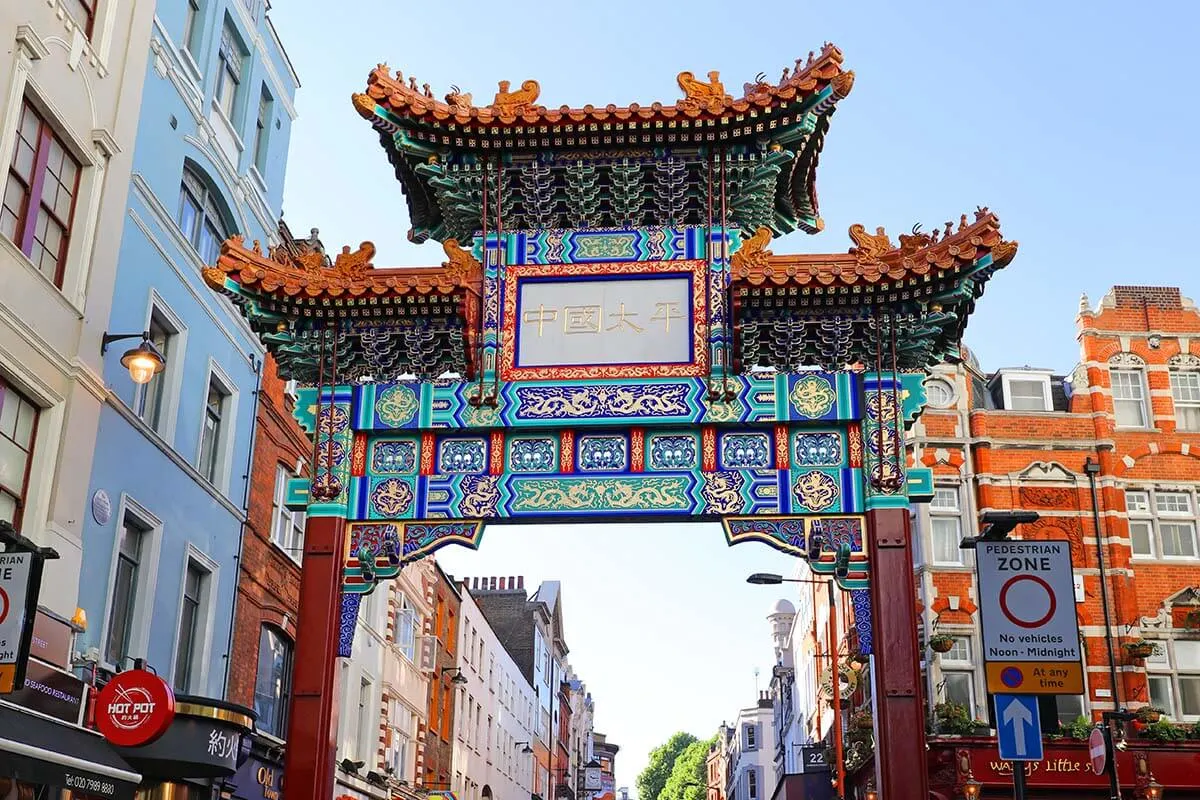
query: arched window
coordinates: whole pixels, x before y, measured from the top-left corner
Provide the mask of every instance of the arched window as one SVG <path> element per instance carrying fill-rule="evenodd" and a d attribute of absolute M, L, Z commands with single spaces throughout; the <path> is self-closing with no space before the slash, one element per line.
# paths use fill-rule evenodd
<path fill-rule="evenodd" d="M 261 629 L 254 700 L 258 730 L 282 739 L 286 736 L 287 716 L 290 697 L 293 661 L 293 643 L 280 629 L 270 625 L 263 625 Z"/>
<path fill-rule="evenodd" d="M 215 263 L 219 254 L 221 244 L 230 234 L 231 226 L 226 222 L 229 218 L 222 200 L 210 181 L 191 163 L 185 165 L 181 183 L 178 219 L 180 229 L 195 249 L 204 263 L 210 265 Z"/>
<path fill-rule="evenodd" d="M 1151 428 L 1151 421 L 1147 404 L 1147 396 L 1144 371 L 1145 361 L 1132 353 L 1119 353 L 1108 359 L 1115 420 L 1117 427 Z"/>

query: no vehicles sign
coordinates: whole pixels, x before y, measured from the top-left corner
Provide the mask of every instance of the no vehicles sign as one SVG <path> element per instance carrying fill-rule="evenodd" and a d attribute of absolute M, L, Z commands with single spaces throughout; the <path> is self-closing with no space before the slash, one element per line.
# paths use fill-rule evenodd
<path fill-rule="evenodd" d="M 985 662 L 989 692 L 1009 694 L 1081 694 L 1083 690 L 1081 652 L 1074 597 L 1074 585 L 1069 543 L 1065 541 L 982 541 L 977 544 L 977 562 Z"/>

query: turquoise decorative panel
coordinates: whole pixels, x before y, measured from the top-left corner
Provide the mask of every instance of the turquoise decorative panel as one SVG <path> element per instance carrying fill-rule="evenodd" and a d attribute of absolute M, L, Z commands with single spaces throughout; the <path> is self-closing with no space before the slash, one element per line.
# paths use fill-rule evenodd
<path fill-rule="evenodd" d="M 439 441 L 437 455 L 437 469 L 440 473 L 447 474 L 481 473 L 487 471 L 488 459 L 488 446 L 485 438 L 446 438 Z"/>
<path fill-rule="evenodd" d="M 842 434 L 838 432 L 804 432 L 799 430 L 793 434 L 791 460 L 794 466 L 841 466 L 846 462 L 847 453 L 843 443 Z"/>
<path fill-rule="evenodd" d="M 537 473 L 556 472 L 559 466 L 558 443 L 556 437 L 515 437 L 508 443 L 507 462 L 509 471 L 516 473 Z"/>
<path fill-rule="evenodd" d="M 380 440 L 373 443 L 371 449 L 370 470 L 377 474 L 412 474 L 416 472 L 417 466 L 418 443 L 416 439 L 404 440 Z"/>
<path fill-rule="evenodd" d="M 722 469 L 766 469 L 774 466 L 773 437 L 765 432 L 750 432 L 748 433 L 721 433 L 718 439 L 718 463 Z"/>
<path fill-rule="evenodd" d="M 840 477 L 840 470 L 798 468 L 791 471 L 791 513 L 831 513 L 845 510 L 843 506 L 842 487 Z"/>
<path fill-rule="evenodd" d="M 693 434 L 684 434 L 652 434 L 647 436 L 645 469 L 655 471 L 692 470 L 699 467 L 699 437 Z"/>
<path fill-rule="evenodd" d="M 626 471 L 629 467 L 629 443 L 624 435 L 604 435 L 594 434 L 579 436 L 576 452 L 576 469 L 581 472 L 603 472 Z"/>

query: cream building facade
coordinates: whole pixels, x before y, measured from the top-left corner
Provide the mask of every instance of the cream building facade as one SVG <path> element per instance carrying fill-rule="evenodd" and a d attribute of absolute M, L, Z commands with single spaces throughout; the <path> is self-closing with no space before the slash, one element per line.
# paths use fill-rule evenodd
<path fill-rule="evenodd" d="M 0 222 L 0 519 L 10 520 L 21 534 L 60 553 L 60 559 L 48 564 L 41 601 L 52 611 L 69 618 L 76 610 L 84 514 L 113 514 L 102 496 L 93 505 L 87 495 L 100 410 L 107 391 L 101 376 L 101 343 L 109 315 L 155 4 L 128 0 L 24 0 L 0 3 L 0 119 L 0 159 L 5 166 Z"/>
<path fill-rule="evenodd" d="M 460 684 L 456 697 L 456 729 L 453 748 L 454 781 L 452 788 L 461 800 L 526 800 L 532 792 L 533 754 L 531 744 L 537 696 L 510 653 L 504 647 L 473 597 L 467 583 L 459 584 L 462 594 L 460 624 L 459 669 L 465 682 Z"/>

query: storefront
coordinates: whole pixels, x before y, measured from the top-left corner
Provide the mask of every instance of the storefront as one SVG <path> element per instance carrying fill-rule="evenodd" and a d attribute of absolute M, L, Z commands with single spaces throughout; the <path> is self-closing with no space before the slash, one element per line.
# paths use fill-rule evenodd
<path fill-rule="evenodd" d="M 234 775 L 223 782 L 223 794 L 233 800 L 281 800 L 283 788 L 283 743 L 260 735 L 253 737 L 250 754 Z"/>
<path fill-rule="evenodd" d="M 1012 764 L 999 758 L 995 738 L 935 736 L 929 738 L 928 767 L 930 795 L 933 800 L 1007 800 L 1013 796 Z M 1117 775 L 1122 797 L 1137 800 L 1200 800 L 1200 740 L 1165 742 L 1130 737 L 1124 750 L 1116 751 Z M 1044 759 L 1026 764 L 1026 800 L 1108 800 L 1111 795 L 1108 771 L 1098 773 L 1093 770 L 1087 742 L 1069 738 L 1045 741 Z M 873 789 L 873 765 L 869 762 L 848 777 L 849 798 L 864 800 Z"/>
<path fill-rule="evenodd" d="M 90 688 L 67 670 L 73 631 L 68 622 L 39 609 L 35 617 L 29 657 L 22 686 L 10 694 L 0 695 L 0 800 L 51 800 L 89 797 L 110 800 L 132 800 L 142 777 L 100 734 L 82 727 Z"/>

